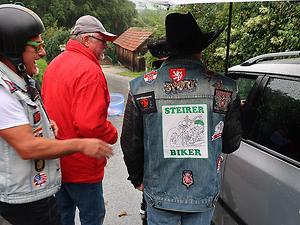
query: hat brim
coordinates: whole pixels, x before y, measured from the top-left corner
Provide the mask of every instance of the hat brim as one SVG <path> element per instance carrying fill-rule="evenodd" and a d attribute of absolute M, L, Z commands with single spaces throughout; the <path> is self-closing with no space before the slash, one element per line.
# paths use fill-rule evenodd
<path fill-rule="evenodd" d="M 147 45 L 148 49 L 153 56 L 158 58 L 162 58 L 170 56 L 172 53 L 171 49 L 169 45 L 169 44 L 166 39 L 160 39 L 162 40 L 153 41 L 148 43 Z"/>
<path fill-rule="evenodd" d="M 224 27 L 222 28 L 212 32 L 204 33 L 203 34 L 204 38 L 205 37 L 204 39 L 206 39 L 206 42 L 203 43 L 201 51 L 208 47 L 211 44 L 217 39 L 224 30 L 225 29 Z"/>
<path fill-rule="evenodd" d="M 117 39 L 118 36 L 108 32 L 99 32 L 104 35 L 106 41 L 112 42 Z"/>

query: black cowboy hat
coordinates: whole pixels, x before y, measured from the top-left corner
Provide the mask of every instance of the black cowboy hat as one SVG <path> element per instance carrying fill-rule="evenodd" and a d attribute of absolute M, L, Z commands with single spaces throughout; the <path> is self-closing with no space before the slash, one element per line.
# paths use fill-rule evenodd
<path fill-rule="evenodd" d="M 172 13 L 167 15 L 165 22 L 166 37 L 165 39 L 149 42 L 148 47 L 149 50 L 152 55 L 159 58 L 168 56 L 175 55 L 191 54 L 200 52 L 210 45 L 221 33 L 224 29 L 224 28 L 211 32 L 206 33 L 201 30 L 191 13 L 184 14 L 176 13 Z"/>

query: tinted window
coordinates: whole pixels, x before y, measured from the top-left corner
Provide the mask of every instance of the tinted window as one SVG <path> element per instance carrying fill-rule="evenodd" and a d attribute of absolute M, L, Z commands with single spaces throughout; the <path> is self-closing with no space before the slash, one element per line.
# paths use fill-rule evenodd
<path fill-rule="evenodd" d="M 255 111 L 256 116 L 253 118 L 257 118 L 253 121 L 252 133 L 249 138 L 254 141 L 279 153 L 287 156 L 300 162 L 300 82 L 291 80 L 273 79 L 273 78 L 269 80 L 263 94 L 263 96 L 260 100 Z"/>
<path fill-rule="evenodd" d="M 239 95 L 241 100 L 246 100 L 249 93 L 251 89 L 255 82 L 255 79 L 251 79 L 241 78 L 237 80 L 237 83 L 239 91 Z"/>

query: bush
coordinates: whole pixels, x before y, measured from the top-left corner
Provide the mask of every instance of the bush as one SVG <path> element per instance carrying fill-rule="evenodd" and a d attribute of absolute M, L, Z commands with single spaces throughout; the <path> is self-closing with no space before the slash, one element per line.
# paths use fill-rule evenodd
<path fill-rule="evenodd" d="M 60 46 L 65 45 L 68 40 L 70 35 L 70 31 L 63 28 L 51 27 L 49 28 L 48 28 L 44 35 L 45 45 L 46 50 L 47 54 L 46 59 L 48 63 L 56 57 L 61 51 Z"/>

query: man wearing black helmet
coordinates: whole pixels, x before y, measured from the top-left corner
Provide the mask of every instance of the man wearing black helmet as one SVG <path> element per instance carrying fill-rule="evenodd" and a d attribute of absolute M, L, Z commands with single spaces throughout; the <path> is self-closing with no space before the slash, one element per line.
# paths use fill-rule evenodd
<path fill-rule="evenodd" d="M 58 157 L 76 152 L 80 152 L 92 157 L 98 158 L 111 156 L 112 150 L 106 143 L 98 139 L 71 139 L 63 141 L 54 139 L 55 126 L 49 121 L 31 76 L 36 75 L 38 71 L 35 61 L 46 55 L 41 35 L 44 30 L 43 23 L 35 13 L 25 7 L 9 4 L 0 5 L 0 215 L 14 225 L 60 225 L 59 219 L 53 194 L 57 192 L 61 185 L 60 165 Z"/>
<path fill-rule="evenodd" d="M 222 159 L 221 152 L 230 153 L 236 150 L 239 146 L 241 138 L 241 128 L 239 106 L 240 105 L 235 81 L 222 75 L 209 72 L 201 60 L 202 56 L 202 51 L 218 37 L 222 30 L 208 33 L 203 33 L 194 18 L 191 14 L 170 13 L 166 18 L 166 40 L 155 42 L 148 46 L 151 53 L 157 57 L 167 57 L 159 68 L 131 81 L 125 112 L 121 138 L 121 145 L 130 180 L 136 189 L 143 191 L 147 206 L 147 219 L 148 225 L 209 225 L 211 221 L 220 186 L 220 170 Z"/>

